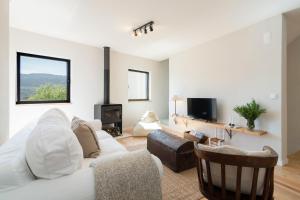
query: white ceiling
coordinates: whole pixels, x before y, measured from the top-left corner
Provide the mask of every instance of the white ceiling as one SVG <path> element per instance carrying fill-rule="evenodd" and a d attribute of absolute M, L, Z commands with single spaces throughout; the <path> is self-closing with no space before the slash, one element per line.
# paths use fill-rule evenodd
<path fill-rule="evenodd" d="M 106 45 L 117 51 L 156 60 L 162 60 L 178 52 L 248 26 L 262 20 L 295 8 L 300 7 L 300 0 L 11 0 L 10 10 L 11 20 L 11 26 L 17 28 L 42 34 L 99 47 Z M 151 20 L 155 22 L 154 32 L 145 36 L 137 38 L 131 35 L 131 30 L 135 27 Z"/>

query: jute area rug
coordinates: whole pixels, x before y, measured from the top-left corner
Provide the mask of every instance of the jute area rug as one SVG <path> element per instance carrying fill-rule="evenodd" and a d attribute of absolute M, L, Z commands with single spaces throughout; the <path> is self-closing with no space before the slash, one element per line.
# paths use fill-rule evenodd
<path fill-rule="evenodd" d="M 166 167 L 164 167 L 164 174 L 162 182 L 163 200 L 194 200 L 198 199 L 205 200 L 202 194 L 199 192 L 198 187 L 197 173 L 195 168 L 190 170 L 185 171 L 180 173 L 175 173 Z M 296 200 L 300 199 L 300 194 L 297 187 L 299 184 L 299 180 L 300 172 L 299 174 L 300 158 L 300 151 L 299 153 L 289 157 L 289 164 L 284 167 L 277 167 L 275 171 L 275 183 L 274 200 Z M 134 137 L 130 136 L 120 140 L 117 140 L 121 143 L 130 151 L 146 148 L 146 137 Z"/>
<path fill-rule="evenodd" d="M 203 195 L 199 192 L 196 168 L 184 171 L 180 173 L 176 173 L 171 170 L 164 165 L 164 173 L 162 181 L 162 186 L 163 200 L 197 200 L 202 199 Z M 122 138 L 117 140 L 126 147 L 130 151 L 132 151 L 141 149 L 146 148 L 146 137 L 128 137 Z"/>

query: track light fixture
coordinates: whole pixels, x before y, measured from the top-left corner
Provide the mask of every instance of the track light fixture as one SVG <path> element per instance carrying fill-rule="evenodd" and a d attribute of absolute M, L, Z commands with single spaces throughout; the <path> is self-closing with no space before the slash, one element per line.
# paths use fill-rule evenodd
<path fill-rule="evenodd" d="M 136 37 L 142 35 L 142 33 L 147 34 L 149 29 L 151 33 L 152 31 L 153 33 L 153 28 L 154 22 L 152 21 L 149 22 L 139 27 L 134 29 L 133 31 L 133 35 Z"/>

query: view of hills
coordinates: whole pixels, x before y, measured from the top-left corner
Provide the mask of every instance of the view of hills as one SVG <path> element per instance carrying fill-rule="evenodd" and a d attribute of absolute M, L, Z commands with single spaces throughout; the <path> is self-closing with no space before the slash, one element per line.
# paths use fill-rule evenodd
<path fill-rule="evenodd" d="M 27 100 L 27 99 L 35 94 L 36 89 L 43 85 L 61 85 L 66 86 L 67 82 L 66 76 L 61 75 L 57 75 L 40 73 L 33 73 L 31 74 L 21 74 L 20 78 L 21 82 L 21 100 Z"/>

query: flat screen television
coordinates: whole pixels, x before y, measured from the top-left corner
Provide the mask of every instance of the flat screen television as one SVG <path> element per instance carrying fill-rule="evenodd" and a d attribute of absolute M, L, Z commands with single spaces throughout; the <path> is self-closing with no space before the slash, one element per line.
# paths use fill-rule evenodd
<path fill-rule="evenodd" d="M 192 117 L 196 119 L 200 119 L 210 121 L 216 122 L 217 120 L 217 103 L 215 98 L 187 98 L 187 112 L 188 116 Z"/>

